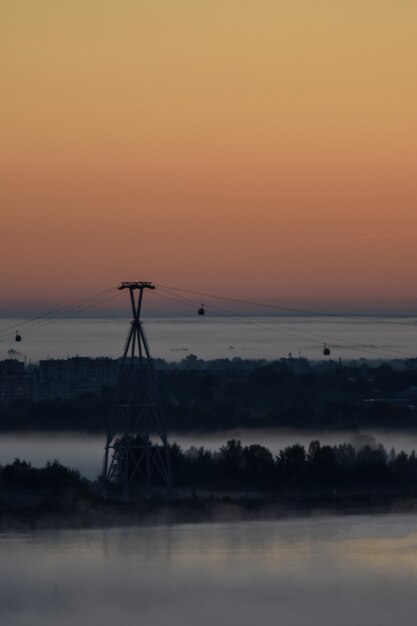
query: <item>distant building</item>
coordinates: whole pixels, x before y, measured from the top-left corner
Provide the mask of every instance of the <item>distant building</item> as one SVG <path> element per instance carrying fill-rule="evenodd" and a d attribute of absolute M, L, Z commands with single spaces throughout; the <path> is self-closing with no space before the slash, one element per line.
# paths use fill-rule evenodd
<path fill-rule="evenodd" d="M 32 399 L 36 397 L 37 381 L 37 373 L 32 369 L 27 369 L 23 362 L 14 359 L 0 360 L 0 406 L 6 406 L 12 402 L 21 399 L 27 398 Z"/>
<path fill-rule="evenodd" d="M 410 386 L 403 390 L 396 393 L 394 397 L 386 398 L 380 398 L 380 397 L 365 399 L 363 403 L 365 407 L 370 408 L 377 405 L 382 405 L 394 408 L 405 408 L 411 410 L 415 410 L 417 407 L 417 386 Z"/>
<path fill-rule="evenodd" d="M 74 357 L 67 359 L 53 359 L 41 360 L 38 367 L 32 365 L 27 368 L 23 362 L 13 359 L 8 359 L 0 362 L 0 406 L 6 406 L 19 399 L 38 400 L 52 398 L 70 398 L 86 393 L 101 394 L 105 387 L 114 388 L 117 382 L 119 363 L 119 359 L 103 358 Z"/>
<path fill-rule="evenodd" d="M 38 393 L 39 399 L 56 397 L 67 398 L 90 392 L 99 395 L 104 387 L 114 387 L 117 381 L 119 360 L 107 358 L 74 357 L 67 359 L 55 359 L 41 360 L 39 364 L 39 386 Z"/>

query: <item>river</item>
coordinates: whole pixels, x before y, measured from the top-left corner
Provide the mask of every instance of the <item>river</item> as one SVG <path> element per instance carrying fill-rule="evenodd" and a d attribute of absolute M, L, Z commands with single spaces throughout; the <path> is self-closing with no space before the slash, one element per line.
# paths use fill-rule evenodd
<path fill-rule="evenodd" d="M 297 519 L 262 522 L 240 522 L 77 531 L 50 531 L 19 533 L 0 533 L 0 623 L 10 626 L 109 626 L 115 624 L 157 626 L 182 626 L 186 624 L 204 626 L 336 626 L 414 626 L 417 609 L 417 514 L 379 516 L 355 516 Z"/>

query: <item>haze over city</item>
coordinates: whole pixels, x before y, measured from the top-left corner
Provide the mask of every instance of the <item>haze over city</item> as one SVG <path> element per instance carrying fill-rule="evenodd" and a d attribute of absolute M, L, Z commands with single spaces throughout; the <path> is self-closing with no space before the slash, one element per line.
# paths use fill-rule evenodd
<path fill-rule="evenodd" d="M 40 311 L 107 288 L 124 280 L 141 280 L 314 309 L 353 312 L 413 312 L 417 311 L 415 250 L 417 234 L 417 184 L 414 170 L 417 158 L 416 3 L 411 0 L 368 2 L 236 0 L 204 2 L 181 0 L 147 3 L 140 2 L 18 0 L 2 4 L 0 27 L 1 127 L 0 182 L 1 221 L 0 240 L 2 314 Z M 159 311 L 170 310 L 170 303 L 161 303 Z"/>

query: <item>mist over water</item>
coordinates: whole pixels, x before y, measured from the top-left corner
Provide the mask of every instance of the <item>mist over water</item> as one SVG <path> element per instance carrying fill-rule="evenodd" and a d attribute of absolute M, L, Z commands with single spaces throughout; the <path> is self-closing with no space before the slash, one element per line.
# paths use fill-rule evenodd
<path fill-rule="evenodd" d="M 368 358 L 404 358 L 417 355 L 417 335 L 414 318 L 385 318 L 379 321 L 371 318 L 290 317 L 212 317 L 208 313 L 204 317 L 170 318 L 147 318 L 145 313 L 144 326 L 153 356 L 172 361 L 179 361 L 192 353 L 203 359 L 226 358 L 277 359 L 287 357 L 290 352 L 295 357 L 301 355 L 310 359 L 322 359 L 323 342 L 327 342 L 331 348 L 331 358 L 337 359 Z M 14 327 L 21 333 L 23 340 L 19 345 L 14 342 L 14 332 L 9 332 L 10 340 L 0 342 L 0 359 L 7 358 L 9 349 L 20 352 L 16 357 L 36 361 L 47 358 L 65 358 L 76 355 L 93 357 L 104 356 L 116 358 L 121 355 L 130 320 L 122 319 L 63 319 L 26 332 L 21 320 L 0 319 L 0 328 Z"/>
<path fill-rule="evenodd" d="M 31 533 L 0 532 L 0 623 L 9 626 L 108 626 L 112 625 L 180 626 L 189 625 L 216 626 L 371 626 L 414 625 L 417 606 L 417 515 L 397 515 L 292 519 L 287 521 L 166 526 L 78 531 L 50 531 Z M 239 357 L 275 359 L 289 354 L 321 359 L 322 342 L 302 340 L 276 331 L 268 332 L 239 321 L 206 320 L 147 320 L 145 326 L 153 355 L 175 361 L 193 353 L 202 358 Z M 24 337 L 20 349 L 30 359 L 75 356 L 120 356 L 127 329 L 126 320 L 74 320 L 48 326 Z M 101 471 L 105 436 L 75 433 L 20 433 L 0 435 L 0 465 L 12 462 L 17 456 L 39 467 L 55 459 L 94 480 Z M 239 430 L 215 433 L 170 433 L 170 439 L 185 448 L 202 446 L 214 450 L 233 437 L 245 444 L 260 443 L 277 455 L 280 449 L 298 442 L 306 446 L 315 438 L 326 444 L 376 442 L 408 452 L 417 448 L 417 433 L 376 431 L 324 433 L 278 429 L 274 430 Z M 417 341 L 411 328 L 400 329 L 364 322 L 293 319 L 290 325 L 363 343 L 417 353 Z M 343 347 L 342 343 L 332 347 L 332 358 L 377 357 Z M 264 319 L 265 323 L 278 329 L 283 320 Z M 9 347 L 3 341 L 1 358 L 6 358 Z"/>
<path fill-rule="evenodd" d="M 402 450 L 409 453 L 417 449 L 417 432 L 393 432 L 370 429 L 363 431 L 342 431 L 324 432 L 283 429 L 233 429 L 235 430 L 206 433 L 169 433 L 170 444 L 176 442 L 185 450 L 193 446 L 198 447 L 202 446 L 210 450 L 218 450 L 229 439 L 240 439 L 244 445 L 259 444 L 268 448 L 276 456 L 282 448 L 299 443 L 307 448 L 312 440 L 319 440 L 322 444 L 337 445 L 341 443 L 351 443 L 358 447 L 368 444 L 372 446 L 381 443 L 389 451 L 394 447 L 397 453 Z M 17 458 L 28 461 L 35 467 L 43 467 L 48 461 L 59 460 L 63 465 L 80 470 L 82 475 L 92 480 L 96 479 L 102 470 L 105 436 L 99 434 L 58 432 L 60 433 L 21 432 L 23 433 L 0 433 L 0 465 L 11 463 Z"/>
<path fill-rule="evenodd" d="M 309 625 L 320 626 L 385 626 L 414 624 L 417 602 L 414 591 L 417 580 L 417 515 L 390 515 L 301 519 L 288 521 L 167 526 L 69 532 L 8 533 L 0 535 L 0 622 L 9 626 L 96 625 L 109 626 L 114 624 L 158 626 L 181 626 L 188 624 L 231 626 Z"/>

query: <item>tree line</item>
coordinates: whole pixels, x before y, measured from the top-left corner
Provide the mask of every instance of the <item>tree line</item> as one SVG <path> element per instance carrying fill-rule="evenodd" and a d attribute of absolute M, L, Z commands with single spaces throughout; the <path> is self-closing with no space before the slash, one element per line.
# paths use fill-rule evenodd
<path fill-rule="evenodd" d="M 282 359 L 272 362 L 233 359 L 202 361 L 191 355 L 178 364 L 156 363 L 158 383 L 163 411 L 168 431 L 217 430 L 236 428 L 277 427 L 330 429 L 352 429 L 372 426 L 376 427 L 417 428 L 417 359 L 387 363 L 376 363 L 364 361 L 340 362 L 310 362 L 305 359 Z M 114 403 L 114 389 L 104 387 L 100 394 L 87 393 L 73 398 L 52 398 L 35 401 L 21 399 L 6 407 L 0 407 L 0 430 L 80 430 L 105 431 Z M 406 397 L 410 389 L 414 396 L 408 400 L 398 400 L 402 393 Z"/>
<path fill-rule="evenodd" d="M 217 451 L 193 447 L 185 451 L 176 444 L 170 445 L 170 454 L 172 470 L 176 487 L 189 487 L 193 489 L 217 490 L 254 491 L 277 493 L 300 492 L 323 490 L 330 492 L 359 490 L 398 491 L 411 488 L 417 490 L 417 458 L 415 452 L 408 454 L 404 452 L 387 451 L 382 445 L 371 446 L 367 445 L 357 448 L 348 443 L 336 445 L 323 445 L 317 440 L 313 440 L 307 448 L 299 444 L 286 447 L 274 456 L 269 449 L 259 444 L 243 445 L 240 440 L 230 439 Z"/>
<path fill-rule="evenodd" d="M 214 451 L 201 447 L 184 450 L 176 443 L 169 446 L 172 471 L 176 488 L 186 487 L 191 489 L 274 492 L 301 491 L 318 488 L 330 490 L 375 489 L 401 489 L 411 486 L 417 488 L 417 457 L 414 451 L 409 454 L 403 452 L 387 451 L 382 445 L 355 447 L 349 443 L 334 445 L 323 445 L 317 440 L 313 440 L 307 448 L 300 444 L 285 447 L 275 457 L 267 447 L 257 444 L 243 445 L 240 440 L 230 439 L 218 450 Z M 78 470 L 65 467 L 58 461 L 49 462 L 42 468 L 38 468 L 23 460 L 16 459 L 13 463 L 0 466 L 0 485 L 4 488 L 53 489 L 81 488 L 86 489 L 93 484 L 83 477 Z M 135 480 L 140 481 L 140 475 L 136 474 Z"/>

